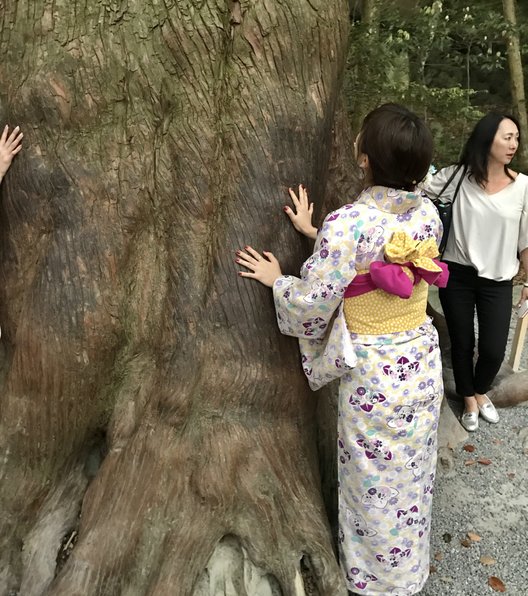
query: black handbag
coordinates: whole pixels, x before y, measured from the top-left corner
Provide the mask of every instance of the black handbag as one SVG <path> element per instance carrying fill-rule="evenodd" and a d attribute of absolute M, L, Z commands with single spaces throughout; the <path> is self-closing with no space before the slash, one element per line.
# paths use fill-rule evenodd
<path fill-rule="evenodd" d="M 454 171 L 440 192 L 436 197 L 431 199 L 437 210 L 443 226 L 443 234 L 439 246 L 439 252 L 442 256 L 446 247 L 452 223 L 452 216 L 453 206 L 459 191 L 462 182 L 465 176 L 467 169 L 466 165 L 462 174 L 459 179 L 452 201 L 443 203 L 441 200 L 442 195 L 449 186 L 457 174 L 463 166 L 459 165 Z"/>

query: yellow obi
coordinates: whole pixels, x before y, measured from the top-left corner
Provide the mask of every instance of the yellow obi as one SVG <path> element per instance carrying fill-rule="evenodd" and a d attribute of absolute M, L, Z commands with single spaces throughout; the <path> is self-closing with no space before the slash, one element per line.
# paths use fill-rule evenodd
<path fill-rule="evenodd" d="M 345 318 L 349 331 L 359 334 L 379 335 L 404 331 L 417 327 L 425 321 L 428 291 L 428 285 L 423 279 L 415 286 L 411 298 L 404 299 L 380 289 L 377 289 L 355 297 L 345 298 L 344 303 L 344 310 Z"/>
<path fill-rule="evenodd" d="M 346 323 L 349 331 L 358 334 L 379 335 L 404 331 L 413 329 L 425 322 L 429 283 L 435 283 L 443 270 L 439 263 L 433 259 L 438 256 L 438 250 L 435 242 L 432 238 L 422 241 L 413 240 L 406 232 L 395 232 L 390 241 L 384 246 L 385 261 L 371 263 L 369 271 L 359 272 L 346 291 L 343 306 Z"/>

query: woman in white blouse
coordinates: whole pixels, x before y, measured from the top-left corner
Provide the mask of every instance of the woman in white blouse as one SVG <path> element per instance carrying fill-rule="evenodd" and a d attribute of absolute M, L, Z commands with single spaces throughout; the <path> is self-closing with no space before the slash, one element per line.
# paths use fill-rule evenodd
<path fill-rule="evenodd" d="M 443 259 L 449 265 L 450 275 L 447 287 L 439 291 L 452 345 L 452 361 L 457 393 L 465 399 L 465 409 L 460 421 L 469 432 L 478 429 L 479 413 L 487 422 L 496 423 L 499 419 L 498 413 L 486 394 L 498 372 L 504 357 L 510 322 L 512 302 L 512 279 L 518 271 L 520 259 L 528 276 L 528 176 L 513 171 L 508 167 L 519 146 L 519 125 L 514 117 L 491 112 L 477 123 L 464 148 L 459 164 L 439 171 L 426 190 L 430 196 L 441 196 L 441 201 L 452 201 L 458 186 L 453 209 L 453 219 Z M 475 334 L 474 327 L 475 309 L 478 321 L 478 359 L 474 365 Z M 528 299 L 528 278 L 522 290 L 521 301 Z"/>

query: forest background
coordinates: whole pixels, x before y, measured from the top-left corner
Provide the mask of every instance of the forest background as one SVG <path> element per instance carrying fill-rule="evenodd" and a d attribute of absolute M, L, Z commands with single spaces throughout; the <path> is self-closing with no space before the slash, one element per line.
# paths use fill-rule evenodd
<path fill-rule="evenodd" d="M 361 119 L 369 110 L 386 101 L 395 101 L 407 105 L 424 117 L 433 131 L 436 145 L 435 165 L 443 166 L 456 160 L 472 126 L 486 111 L 494 109 L 510 113 L 527 112 L 524 97 L 515 97 L 515 88 L 524 83 L 508 64 L 508 47 L 513 40 L 519 42 L 518 60 L 522 61 L 525 81 L 528 73 L 528 3 L 505 0 L 480 0 L 476 2 L 453 0 L 416 2 L 411 0 L 351 0 L 352 27 L 345 83 L 345 92 L 354 130 L 358 130 Z M 527 153 L 518 154 L 517 168 L 528 170 Z M 508 16 L 510 10 L 516 11 L 516 26 Z"/>

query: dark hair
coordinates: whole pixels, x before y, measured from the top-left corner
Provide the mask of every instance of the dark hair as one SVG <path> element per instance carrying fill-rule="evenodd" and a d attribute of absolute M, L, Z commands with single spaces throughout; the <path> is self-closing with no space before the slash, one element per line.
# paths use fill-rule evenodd
<path fill-rule="evenodd" d="M 490 112 L 478 121 L 471 133 L 462 151 L 459 164 L 468 167 L 469 175 L 474 178 L 475 182 L 480 185 L 488 181 L 488 168 L 489 156 L 492 144 L 500 124 L 504 119 L 509 119 L 516 125 L 520 136 L 520 126 L 518 121 L 514 116 L 495 112 Z M 505 173 L 509 178 L 513 179 L 510 173 L 507 164 L 504 168 Z"/>
<path fill-rule="evenodd" d="M 371 111 L 364 119 L 358 139 L 358 152 L 368 156 L 372 184 L 413 191 L 418 182 L 426 176 L 431 162 L 433 150 L 432 134 L 422 119 L 402 105 L 391 103 L 387 103 Z"/>

